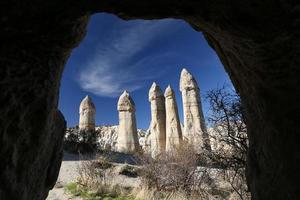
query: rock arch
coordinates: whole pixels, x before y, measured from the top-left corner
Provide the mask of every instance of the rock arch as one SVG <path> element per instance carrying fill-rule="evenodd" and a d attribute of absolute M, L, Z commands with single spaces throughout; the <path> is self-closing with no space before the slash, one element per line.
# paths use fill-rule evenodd
<path fill-rule="evenodd" d="M 61 160 L 61 145 L 65 124 L 63 117 L 57 109 L 59 85 L 64 65 L 72 49 L 77 46 L 84 36 L 89 16 L 97 12 L 113 13 L 124 19 L 156 19 L 170 17 L 186 20 L 196 31 L 202 31 L 209 44 L 217 53 L 237 90 L 240 94 L 244 105 L 247 125 L 249 130 L 250 148 L 248 159 L 248 183 L 254 199 L 297 199 L 300 175 L 298 168 L 300 149 L 298 144 L 299 132 L 297 128 L 299 124 L 300 103 L 299 79 L 300 69 L 299 4 L 291 1 L 242 1 L 238 0 L 230 1 L 221 0 L 215 1 L 201 0 L 197 1 L 161 0 L 102 0 L 85 0 L 71 1 L 47 0 L 49 1 L 34 0 L 26 3 L 20 0 L 0 2 L 1 45 L 0 50 L 0 103 L 0 159 L 0 199 L 25 199 L 36 200 L 45 198 L 49 189 L 54 186 Z"/>

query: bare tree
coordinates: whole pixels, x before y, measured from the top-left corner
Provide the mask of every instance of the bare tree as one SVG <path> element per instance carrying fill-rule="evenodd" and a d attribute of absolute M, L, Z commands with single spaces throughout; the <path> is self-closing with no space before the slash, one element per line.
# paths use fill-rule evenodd
<path fill-rule="evenodd" d="M 209 132 L 210 137 L 215 141 L 216 146 L 212 148 L 213 152 L 211 155 L 212 159 L 220 165 L 224 170 L 224 178 L 229 181 L 232 187 L 241 199 L 248 199 L 249 197 L 247 190 L 245 174 L 246 157 L 248 149 L 247 129 L 243 115 L 243 109 L 239 95 L 235 91 L 231 90 L 225 85 L 222 87 L 208 91 L 206 97 L 210 105 L 210 117 L 208 118 L 211 128 Z"/>

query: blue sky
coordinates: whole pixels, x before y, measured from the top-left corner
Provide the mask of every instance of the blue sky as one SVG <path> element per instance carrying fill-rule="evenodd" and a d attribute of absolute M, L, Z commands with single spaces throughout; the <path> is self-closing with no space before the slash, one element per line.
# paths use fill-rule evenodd
<path fill-rule="evenodd" d="M 150 105 L 148 101 L 148 92 L 154 80 L 161 88 L 163 92 L 169 83 L 175 91 L 181 120 L 182 120 L 182 103 L 179 88 L 179 82 L 180 72 L 183 67 L 192 73 L 199 85 L 202 97 L 204 115 L 208 114 L 208 105 L 203 99 L 206 91 L 221 86 L 225 83 L 231 84 L 227 74 L 215 53 L 208 45 L 201 33 L 194 30 L 186 23 L 181 20 L 169 19 L 145 21 L 147 20 L 138 20 L 124 21 L 112 15 L 106 14 L 97 14 L 92 17 L 88 27 L 87 35 L 78 48 L 74 49 L 66 65 L 61 84 L 59 108 L 63 113 L 69 127 L 77 125 L 79 117 L 78 111 L 80 102 L 86 95 L 90 95 L 96 106 L 96 123 L 99 125 L 113 125 L 118 124 L 117 99 L 124 89 L 129 91 L 136 105 L 136 109 L 137 127 L 147 129 L 151 121 L 150 109 Z"/>

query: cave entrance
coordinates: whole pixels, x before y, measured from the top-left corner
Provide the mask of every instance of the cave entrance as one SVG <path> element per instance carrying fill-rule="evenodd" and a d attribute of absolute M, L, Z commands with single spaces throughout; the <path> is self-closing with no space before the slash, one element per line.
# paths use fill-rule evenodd
<path fill-rule="evenodd" d="M 183 124 L 183 106 L 181 94 L 179 87 L 180 73 L 184 67 L 192 74 L 198 83 L 205 118 L 208 124 L 207 118 L 210 114 L 210 104 L 205 98 L 208 91 L 221 87 L 226 83 L 229 88 L 233 88 L 230 80 L 216 54 L 208 45 L 202 34 L 194 30 L 183 20 L 170 19 L 158 20 L 138 20 L 124 21 L 110 14 L 96 14 L 91 19 L 87 29 L 87 35 L 78 48 L 74 49 L 65 67 L 62 79 L 60 91 L 59 108 L 62 112 L 67 122 L 67 137 L 76 137 L 79 120 L 79 106 L 82 99 L 87 95 L 91 98 L 96 108 L 96 114 L 95 119 L 96 129 L 102 133 L 101 145 L 110 145 L 112 149 L 117 130 L 118 120 L 117 102 L 119 97 L 124 90 L 129 91 L 136 105 L 136 115 L 139 137 L 145 137 L 151 120 L 151 112 L 148 97 L 148 92 L 153 82 L 159 85 L 163 91 L 170 84 L 175 91 L 181 124 Z M 56 186 L 47 199 L 56 198 L 62 185 L 70 189 L 75 181 L 75 177 L 78 172 L 78 165 L 87 160 L 95 160 L 95 157 L 83 156 L 77 153 L 83 150 L 73 146 L 67 147 L 65 142 L 64 156 L 60 173 Z M 130 162 L 131 156 L 124 158 L 114 154 L 120 162 Z"/>

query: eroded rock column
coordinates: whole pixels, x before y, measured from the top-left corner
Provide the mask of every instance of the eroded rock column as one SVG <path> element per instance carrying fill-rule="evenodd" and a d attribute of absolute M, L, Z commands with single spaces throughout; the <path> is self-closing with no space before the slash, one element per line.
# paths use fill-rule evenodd
<path fill-rule="evenodd" d="M 164 152 L 166 147 L 166 120 L 165 103 L 165 99 L 163 94 L 159 86 L 155 83 L 153 83 L 149 91 L 149 101 L 151 104 L 151 121 L 149 131 L 150 133 L 148 141 L 150 143 L 150 147 L 149 149 L 153 157 L 154 157 L 159 154 Z"/>
<path fill-rule="evenodd" d="M 119 119 L 118 135 L 117 144 L 117 150 L 120 152 L 128 153 L 135 152 L 139 150 L 139 145 L 137 131 L 136 125 L 135 110 L 135 105 L 132 99 L 127 91 L 124 91 L 120 97 L 118 103 Z"/>
<path fill-rule="evenodd" d="M 79 118 L 79 127 L 80 131 L 94 131 L 95 129 L 95 119 L 96 109 L 94 104 L 92 101 L 91 97 L 90 97 L 87 95 L 81 102 L 79 110 L 80 117 Z"/>
<path fill-rule="evenodd" d="M 164 93 L 165 99 L 166 119 L 166 151 L 170 151 L 174 150 L 174 148 L 180 144 L 182 140 L 182 133 L 180 121 L 178 111 L 176 99 L 174 92 L 170 86 L 168 86 L 165 91 L 165 95 Z"/>
<path fill-rule="evenodd" d="M 185 69 L 181 70 L 180 85 L 180 90 L 182 94 L 183 105 L 184 121 L 184 128 L 183 135 L 185 140 L 194 147 L 195 151 L 199 153 L 205 148 L 209 148 L 208 136 L 204 119 L 200 97 L 200 93 L 198 85 L 196 81 L 190 73 Z"/>

